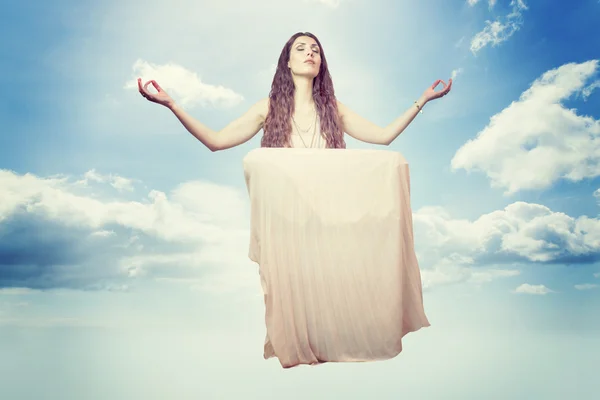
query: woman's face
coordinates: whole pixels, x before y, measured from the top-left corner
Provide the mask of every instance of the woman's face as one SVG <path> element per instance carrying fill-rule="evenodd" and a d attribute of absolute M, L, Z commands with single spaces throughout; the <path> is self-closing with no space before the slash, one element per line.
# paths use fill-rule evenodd
<path fill-rule="evenodd" d="M 293 43 L 290 50 L 290 58 L 288 62 L 288 66 L 291 70 L 292 74 L 297 75 L 316 77 L 319 71 L 321 63 L 320 48 L 315 40 L 307 36 L 300 36 Z"/>

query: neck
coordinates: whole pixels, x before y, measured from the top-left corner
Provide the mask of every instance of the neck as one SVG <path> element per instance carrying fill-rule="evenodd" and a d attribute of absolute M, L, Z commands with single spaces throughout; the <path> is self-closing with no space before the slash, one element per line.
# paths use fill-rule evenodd
<path fill-rule="evenodd" d="M 295 91 L 294 96 L 295 108 L 296 110 L 310 108 L 314 107 L 313 92 L 313 78 L 308 78 L 300 76 L 296 76 L 294 79 Z"/>

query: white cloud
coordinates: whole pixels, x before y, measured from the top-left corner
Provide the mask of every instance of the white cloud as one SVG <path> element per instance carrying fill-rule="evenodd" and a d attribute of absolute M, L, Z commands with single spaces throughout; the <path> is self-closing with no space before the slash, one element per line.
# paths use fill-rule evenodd
<path fill-rule="evenodd" d="M 222 240 L 226 233 L 222 227 L 224 223 L 238 223 L 245 207 L 241 194 L 229 188 L 223 188 L 209 182 L 191 182 L 182 184 L 173 190 L 171 199 L 162 191 L 151 190 L 144 202 L 128 201 L 104 201 L 73 193 L 72 186 L 65 178 L 39 178 L 29 174 L 21 176 L 5 170 L 0 170 L 0 221 L 22 208 L 29 214 L 41 216 L 68 226 L 83 226 L 94 230 L 111 224 L 115 224 L 140 231 L 164 240 L 185 243 L 201 241 L 216 242 Z"/>
<path fill-rule="evenodd" d="M 521 285 L 515 289 L 515 293 L 519 293 L 537 295 L 543 295 L 554 292 L 543 285 L 539 285 L 523 284 Z"/>
<path fill-rule="evenodd" d="M 485 214 L 474 221 L 453 218 L 441 207 L 423 207 L 414 214 L 414 225 L 420 262 L 425 266 L 435 266 L 441 262 L 461 266 L 477 265 L 477 266 L 516 262 L 591 262 L 600 256 L 600 220 L 583 216 L 576 218 L 558 212 L 554 212 L 542 205 L 520 202 L 515 202 L 504 209 Z"/>
<path fill-rule="evenodd" d="M 500 278 L 505 278 L 518 276 L 522 273 L 518 270 L 513 270 L 491 269 L 486 270 L 479 270 L 473 271 L 470 281 L 478 284 L 491 282 L 493 280 Z"/>
<path fill-rule="evenodd" d="M 107 230 L 99 230 L 91 233 L 92 236 L 103 237 L 107 237 L 116 235 L 117 234 L 113 231 Z"/>
<path fill-rule="evenodd" d="M 512 0 L 510 4 L 512 12 L 503 18 L 499 18 L 493 21 L 486 21 L 486 27 L 471 39 L 471 51 L 475 54 L 480 50 L 488 45 L 496 46 L 510 38 L 523 24 L 522 12 L 528 9 L 523 0 Z M 494 7 L 495 1 L 490 1 L 489 3 L 490 7 Z"/>
<path fill-rule="evenodd" d="M 491 118 L 490 122 L 475 138 L 470 140 L 457 151 L 451 162 L 453 170 L 462 168 L 468 171 L 482 171 L 490 178 L 492 186 L 506 188 L 505 194 L 511 194 L 524 189 L 544 189 L 560 179 L 575 181 L 600 176 L 600 121 L 588 116 L 577 115 L 576 110 L 566 108 L 560 103 L 583 89 L 586 80 L 597 70 L 598 59 L 578 64 L 570 63 L 544 73 L 523 93 L 519 99 Z"/>
<path fill-rule="evenodd" d="M 600 88 L 600 80 L 598 80 L 591 83 L 591 84 L 585 87 L 582 91 L 582 95 L 585 101 L 590 96 L 595 89 Z"/>
<path fill-rule="evenodd" d="M 30 266 L 25 270 L 19 265 L 5 265 L 3 273 L 6 280 L 12 278 L 24 284 L 39 281 L 44 288 L 61 287 L 83 287 L 87 289 L 121 291 L 128 290 L 127 278 L 146 276 L 191 278 L 208 275 L 210 266 L 221 266 L 220 272 L 228 273 L 222 266 L 238 267 L 253 264 L 247 257 L 249 238 L 246 193 L 209 182 L 187 182 L 176 187 L 169 195 L 159 191 L 151 191 L 147 199 L 140 201 L 110 200 L 94 198 L 76 192 L 82 188 L 78 181 L 71 183 L 67 177 L 40 178 L 30 174 L 20 175 L 0 169 L 0 224 L 4 224 L 0 257 L 6 252 Z M 22 256 L 15 257 L 21 251 Z"/>
<path fill-rule="evenodd" d="M 421 265 L 421 276 L 423 289 L 427 290 L 437 286 L 460 283 L 465 283 L 479 285 L 491 282 L 497 279 L 515 277 L 521 274 L 520 270 L 510 269 L 490 269 L 479 266 L 472 266 L 472 263 L 462 264 L 455 256 L 440 260 L 434 267 L 425 266 Z"/>
<path fill-rule="evenodd" d="M 600 285 L 594 284 L 578 284 L 573 286 L 578 290 L 582 291 L 585 290 L 589 290 L 597 288 Z"/>
<path fill-rule="evenodd" d="M 192 107 L 198 105 L 205 107 L 232 107 L 237 105 L 244 100 L 243 96 L 228 88 L 218 85 L 207 84 L 202 81 L 198 74 L 174 63 L 170 63 L 163 65 L 155 65 L 143 60 L 137 60 L 132 67 L 133 71 L 133 76 L 131 80 L 126 82 L 125 89 L 138 89 L 137 77 L 141 77 L 143 85 L 150 80 L 154 80 L 176 101 L 184 107 Z M 156 92 L 152 85 L 147 86 L 151 92 Z"/>
<path fill-rule="evenodd" d="M 445 258 L 439 260 L 433 264 L 421 262 L 422 257 L 418 256 L 420 263 L 422 285 L 424 289 L 429 289 L 436 286 L 465 282 L 469 281 L 474 270 L 471 268 L 472 260 L 464 259 L 457 255 L 451 255 Z"/>
<path fill-rule="evenodd" d="M 463 68 L 459 68 L 454 70 L 453 70 L 451 74 L 451 77 L 453 81 L 455 80 L 457 76 L 463 72 Z"/>
<path fill-rule="evenodd" d="M 219 265 L 223 274 L 228 272 L 223 266 L 237 266 L 235 271 L 239 272 L 237 267 L 245 264 L 249 266 L 254 265 L 248 258 L 249 233 L 245 230 L 235 230 L 231 229 L 227 236 L 218 241 L 209 245 L 200 246 L 202 242 L 195 246 L 185 247 L 180 251 L 176 248 L 160 253 L 148 251 L 144 252 L 140 251 L 120 258 L 118 262 L 120 270 L 128 276 L 133 277 L 151 276 L 160 277 L 168 277 L 178 279 L 196 279 L 202 270 L 203 266 L 214 265 Z"/>
<path fill-rule="evenodd" d="M 467 0 L 467 4 L 472 7 L 473 6 L 475 6 L 481 0 Z M 488 4 L 491 9 L 496 3 L 496 0 L 488 0 Z"/>
<path fill-rule="evenodd" d="M 131 179 L 125 178 L 115 174 L 110 174 L 106 175 L 100 174 L 94 169 L 87 171 L 84 175 L 84 179 L 78 181 L 75 183 L 85 186 L 89 185 L 90 182 L 107 183 L 114 188 L 120 191 L 133 191 L 133 180 Z"/>

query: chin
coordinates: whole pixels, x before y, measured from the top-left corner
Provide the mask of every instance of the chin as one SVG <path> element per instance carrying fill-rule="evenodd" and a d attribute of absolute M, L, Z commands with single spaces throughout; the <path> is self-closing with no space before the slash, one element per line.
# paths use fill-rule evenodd
<path fill-rule="evenodd" d="M 300 71 L 298 72 L 297 72 L 293 75 L 300 76 L 310 78 L 315 78 L 319 75 L 318 71 Z"/>

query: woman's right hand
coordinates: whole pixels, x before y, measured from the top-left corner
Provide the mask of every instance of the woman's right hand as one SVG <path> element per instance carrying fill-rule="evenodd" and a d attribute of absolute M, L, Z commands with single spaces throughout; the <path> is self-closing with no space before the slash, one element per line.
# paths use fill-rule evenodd
<path fill-rule="evenodd" d="M 156 81 L 152 80 L 149 81 L 142 86 L 141 78 L 138 78 L 138 85 L 140 94 L 148 100 L 155 103 L 162 105 L 168 108 L 172 108 L 175 103 L 171 97 L 160 87 Z M 148 85 L 152 84 L 159 93 L 150 93 L 148 90 Z"/>

